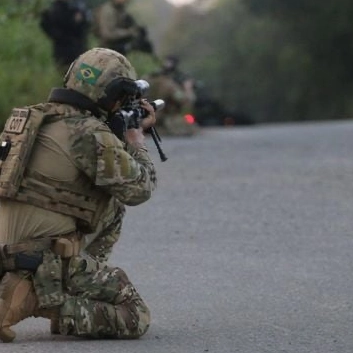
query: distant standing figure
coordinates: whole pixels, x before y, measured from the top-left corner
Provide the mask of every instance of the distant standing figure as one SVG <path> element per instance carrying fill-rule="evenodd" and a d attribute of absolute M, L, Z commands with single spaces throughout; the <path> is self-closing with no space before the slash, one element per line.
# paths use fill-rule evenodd
<path fill-rule="evenodd" d="M 194 79 L 180 70 L 179 65 L 180 60 L 177 56 L 173 55 L 167 55 L 163 60 L 161 69 L 159 72 L 160 75 L 169 77 L 177 84 L 178 84 L 183 91 L 191 105 L 195 102 L 196 98 L 194 87 Z"/>
<path fill-rule="evenodd" d="M 54 0 L 50 6 L 41 13 L 40 25 L 42 29 L 52 41 L 53 45 L 53 56 L 56 64 L 61 72 L 61 73 L 66 72 L 70 64 L 81 54 L 87 50 L 87 41 L 91 19 L 91 14 L 83 0 Z"/>
<path fill-rule="evenodd" d="M 100 47 L 108 48 L 116 51 L 124 55 L 128 54 L 131 50 L 137 50 L 149 53 L 153 53 L 153 47 L 147 36 L 147 30 L 145 27 L 138 25 L 133 17 L 126 10 L 126 6 L 130 0 L 109 0 L 94 10 L 93 33 L 98 39 Z"/>
<path fill-rule="evenodd" d="M 194 81 L 192 78 L 180 71 L 178 66 L 179 60 L 176 56 L 170 55 L 162 60 L 161 69 L 148 75 L 144 78 L 150 83 L 151 87 L 149 92 L 151 97 L 157 97 L 165 101 L 166 105 L 163 111 L 157 112 L 157 123 L 158 131 L 162 134 L 180 136 L 191 136 L 195 134 L 199 131 L 198 127 L 193 116 L 194 103 L 196 98 L 193 85 Z"/>

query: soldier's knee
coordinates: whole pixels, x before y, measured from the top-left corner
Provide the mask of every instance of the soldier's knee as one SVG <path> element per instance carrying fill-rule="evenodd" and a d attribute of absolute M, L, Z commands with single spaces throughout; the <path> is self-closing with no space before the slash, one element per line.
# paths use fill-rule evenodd
<path fill-rule="evenodd" d="M 139 338 L 147 332 L 150 324 L 150 312 L 146 305 L 140 300 L 115 306 L 111 304 L 94 301 L 86 299 L 70 298 L 61 309 L 59 323 L 60 329 L 60 333 L 66 335 L 72 335 L 81 337 L 98 338 L 114 338 L 118 339 L 123 338 L 132 339 Z"/>

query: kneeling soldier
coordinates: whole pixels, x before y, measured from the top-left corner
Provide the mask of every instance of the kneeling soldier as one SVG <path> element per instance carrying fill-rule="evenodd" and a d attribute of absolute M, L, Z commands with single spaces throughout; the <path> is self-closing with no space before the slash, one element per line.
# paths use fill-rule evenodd
<path fill-rule="evenodd" d="M 65 76 L 63 88 L 54 88 L 49 96 L 48 102 L 13 110 L 0 137 L 0 279 L 0 340 L 10 342 L 16 337 L 11 327 L 20 321 L 31 316 L 52 319 L 53 330 L 61 334 L 97 338 L 138 338 L 147 331 L 150 321 L 149 310 L 123 270 L 111 267 L 99 258 L 105 250 L 102 239 L 109 239 L 113 243 L 119 233 L 125 205 L 138 205 L 148 200 L 156 185 L 155 168 L 146 148 L 143 130 L 152 127 L 156 123 L 154 108 L 146 101 L 141 101 L 141 105 L 147 112 L 147 116 L 141 123 L 141 127 L 126 129 L 124 142 L 118 139 L 108 122 L 115 117 L 124 102 L 136 93 L 135 70 L 124 56 L 112 50 L 95 47 L 80 56 L 73 63 Z M 88 247 L 86 253 L 82 251 L 85 246 L 87 234 L 95 233 L 102 251 Z"/>

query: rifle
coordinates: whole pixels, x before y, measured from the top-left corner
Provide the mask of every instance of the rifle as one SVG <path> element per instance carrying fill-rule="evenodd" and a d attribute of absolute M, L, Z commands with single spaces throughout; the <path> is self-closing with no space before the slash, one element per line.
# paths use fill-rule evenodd
<path fill-rule="evenodd" d="M 144 80 L 137 80 L 135 82 L 137 90 L 133 98 L 127 99 L 119 111 L 114 114 L 112 118 L 109 119 L 108 126 L 112 129 L 119 139 L 124 140 L 124 136 L 127 129 L 135 128 L 139 128 L 141 120 L 145 118 L 149 115 L 148 111 L 141 107 L 140 101 L 149 88 L 149 83 Z M 168 159 L 164 153 L 160 145 L 162 141 L 155 127 L 151 127 L 145 131 L 150 134 L 155 144 L 161 160 L 163 162 Z M 164 108 L 165 103 L 161 98 L 153 101 L 149 102 L 155 111 L 158 111 Z"/>

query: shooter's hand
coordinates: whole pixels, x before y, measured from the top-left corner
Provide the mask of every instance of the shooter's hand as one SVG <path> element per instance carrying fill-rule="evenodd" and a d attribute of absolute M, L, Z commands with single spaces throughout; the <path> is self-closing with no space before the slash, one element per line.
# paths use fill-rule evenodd
<path fill-rule="evenodd" d="M 145 145 L 145 137 L 142 130 L 146 130 L 151 127 L 155 125 L 156 121 L 156 116 L 155 111 L 152 105 L 145 99 L 141 99 L 140 104 L 141 107 L 148 112 L 147 117 L 140 120 L 140 127 L 137 129 L 128 129 L 125 133 L 125 139 L 127 143 L 137 148 L 144 147 Z"/>
<path fill-rule="evenodd" d="M 141 120 L 140 125 L 144 131 L 156 124 L 156 115 L 155 111 L 153 107 L 148 101 L 147 99 L 141 99 L 140 103 L 141 107 L 147 111 L 148 113 L 147 117 Z"/>

